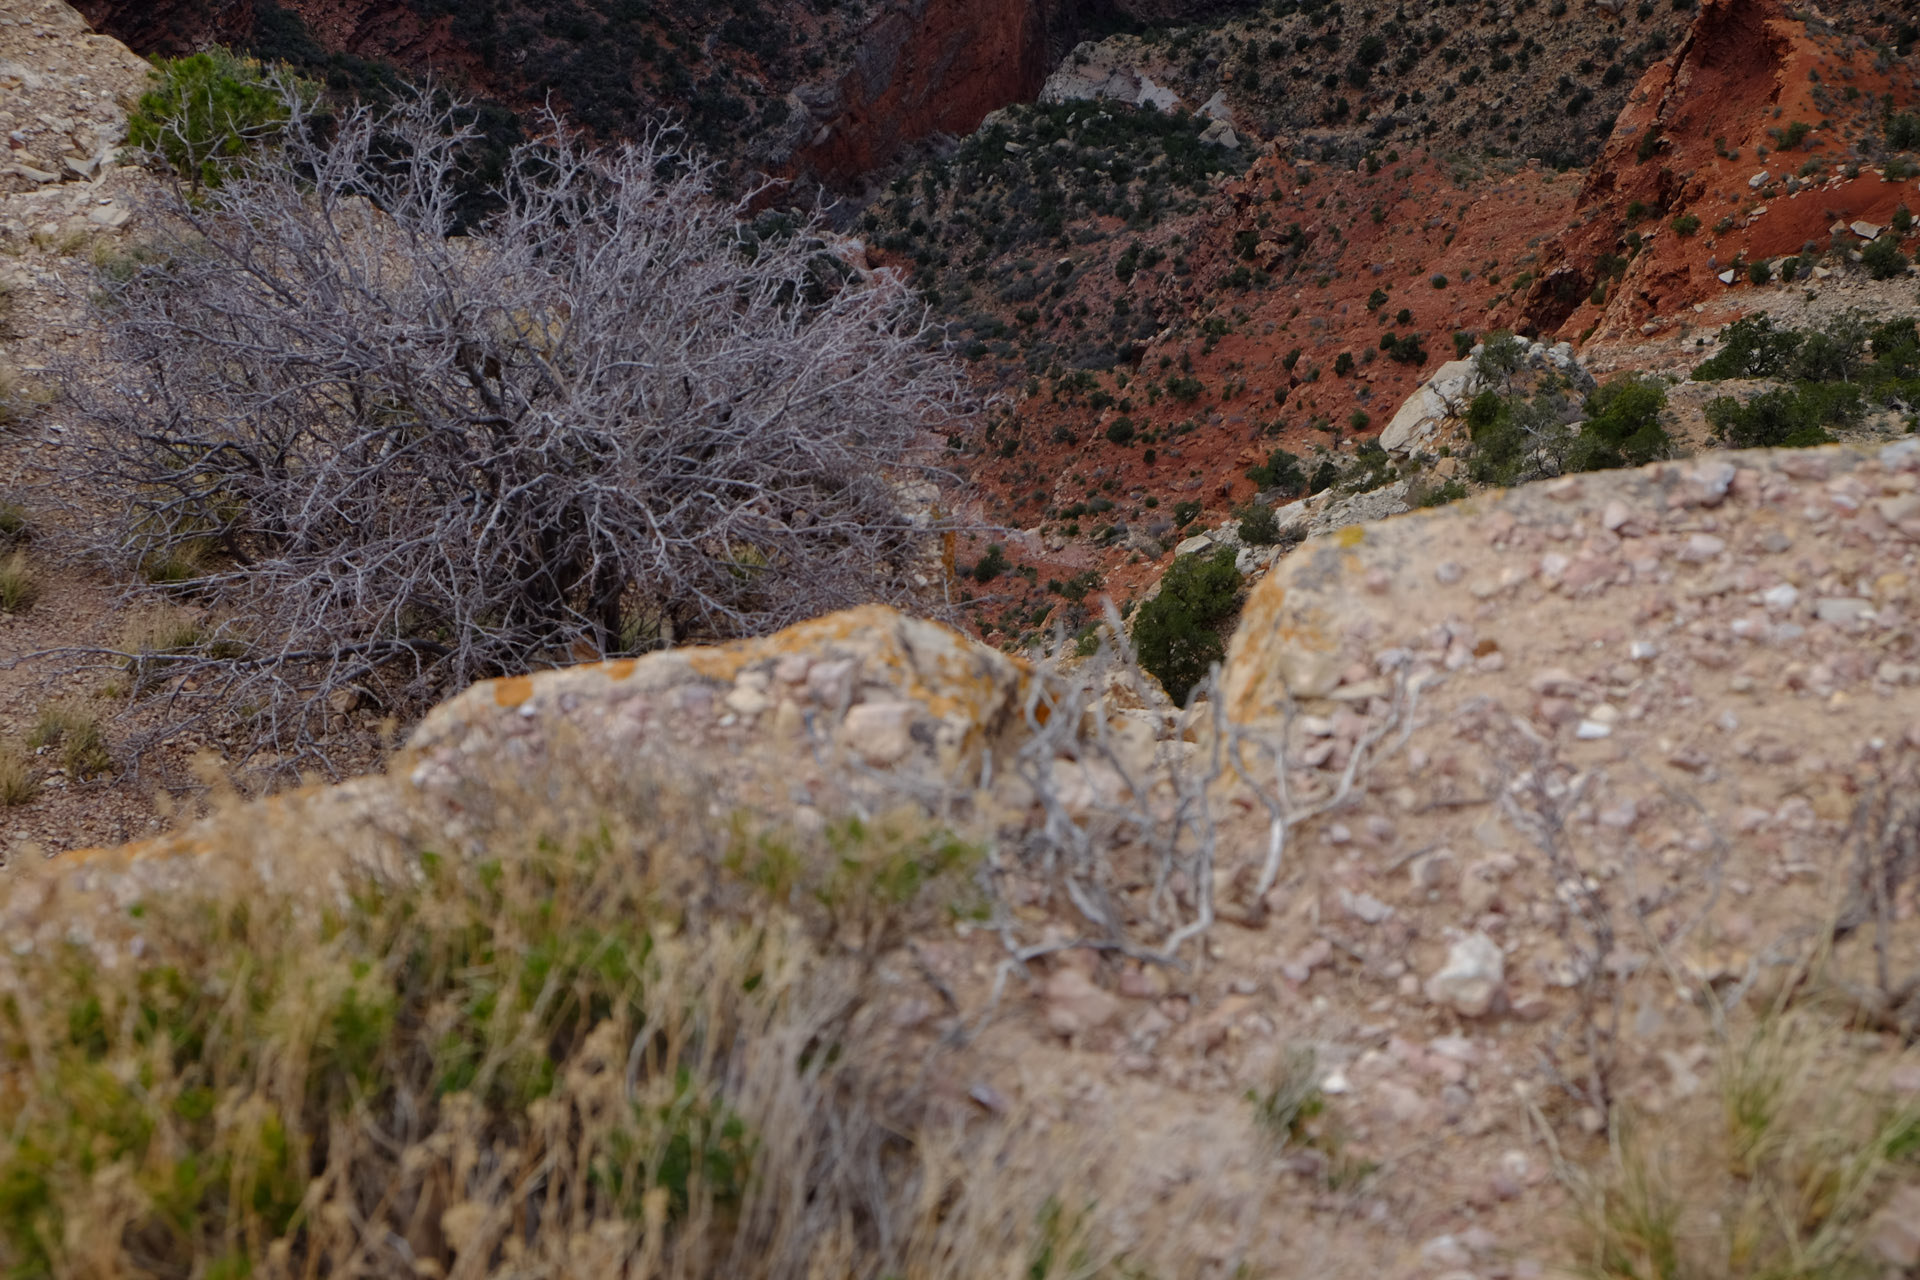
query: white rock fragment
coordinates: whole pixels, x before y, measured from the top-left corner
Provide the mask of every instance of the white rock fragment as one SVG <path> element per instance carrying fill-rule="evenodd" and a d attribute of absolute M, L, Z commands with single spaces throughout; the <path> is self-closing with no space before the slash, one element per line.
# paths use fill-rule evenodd
<path fill-rule="evenodd" d="M 1821 597 L 1815 602 L 1815 615 L 1819 621 L 1836 624 L 1850 623 L 1871 615 L 1873 610 L 1871 601 L 1855 597 Z"/>
<path fill-rule="evenodd" d="M 1504 983 L 1504 960 L 1498 944 L 1477 929 L 1451 944 L 1444 966 L 1427 980 L 1425 991 L 1430 1002 L 1450 1008 L 1463 1017 L 1481 1017 L 1491 1009 Z"/>

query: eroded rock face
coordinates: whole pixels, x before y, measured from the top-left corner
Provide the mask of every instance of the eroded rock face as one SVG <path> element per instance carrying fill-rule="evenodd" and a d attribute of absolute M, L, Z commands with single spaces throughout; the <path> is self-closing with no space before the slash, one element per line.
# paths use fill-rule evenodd
<path fill-rule="evenodd" d="M 685 780 L 726 805 L 785 812 L 919 786 L 962 791 L 994 772 L 992 765 L 1019 737 L 1019 700 L 1027 675 L 1023 665 L 940 624 L 871 606 L 823 617 L 764 638 L 717 647 L 688 649 L 481 683 L 429 713 L 390 772 L 409 800 L 460 828 L 483 829 L 500 816 L 493 778 L 503 763 L 515 777 L 558 776 L 612 796 L 647 778 Z"/>
<path fill-rule="evenodd" d="M 902 148 L 934 135 L 965 136 L 992 110 L 1036 97 L 1054 61 L 1073 45 L 1082 20 L 1108 10 L 1148 21 L 1181 20 L 1243 7 L 1237 0 L 1110 0 L 910 0 L 884 7 L 855 26 L 797 3 L 768 5 L 766 30 L 782 32 L 790 54 L 810 50 L 811 57 L 748 56 L 728 43 L 721 10 L 708 31 L 682 13 L 671 17 L 677 35 L 692 31 L 700 52 L 686 70 L 703 80 L 723 61 L 775 103 L 786 101 L 785 119 L 736 130 L 726 147 L 754 166 L 850 185 L 894 159 Z M 272 31 L 255 0 L 82 0 L 78 7 L 91 22 L 143 53 L 177 55 L 218 43 L 245 47 L 273 37 L 292 19 L 321 51 L 387 61 L 415 77 L 431 73 L 526 108 L 552 97 L 583 119 L 603 103 L 571 100 L 582 89 L 577 77 L 555 68 L 578 67 L 585 56 L 633 59 L 610 83 L 634 99 L 635 118 L 687 113 L 689 104 L 673 80 L 660 81 L 636 44 L 625 55 L 601 33 L 622 17 L 611 7 L 589 3 L 582 21 L 564 29 L 542 23 L 539 5 L 503 6 L 492 34 L 477 42 L 464 34 L 476 24 L 390 0 L 290 0 L 272 7 Z"/>

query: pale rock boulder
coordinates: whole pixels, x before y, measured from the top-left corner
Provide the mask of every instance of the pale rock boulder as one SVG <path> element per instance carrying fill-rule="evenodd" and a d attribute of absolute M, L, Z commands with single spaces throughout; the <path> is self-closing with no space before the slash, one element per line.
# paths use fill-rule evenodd
<path fill-rule="evenodd" d="M 1475 930 L 1454 941 L 1449 948 L 1445 962 L 1425 983 L 1425 993 L 1431 1003 L 1448 1008 L 1463 1017 L 1480 1017 L 1489 1013 L 1502 993 L 1505 977 L 1503 956 L 1498 944 L 1482 932 Z"/>
<path fill-rule="evenodd" d="M 1001 758 L 1025 736 L 1019 703 L 1030 674 L 1025 665 L 946 626 L 880 606 L 866 606 L 805 622 L 768 637 L 482 682 L 437 708 L 418 726 L 392 772 L 411 800 L 458 829 L 490 826 L 500 801 L 495 781 L 503 764 L 515 778 L 545 778 L 613 797 L 654 782 L 682 782 L 726 805 L 770 812 L 883 798 L 885 792 L 928 785 L 961 792 L 1005 769 Z"/>
<path fill-rule="evenodd" d="M 1442 364 L 1425 383 L 1410 394 L 1380 434 L 1379 443 L 1388 453 L 1404 456 L 1428 441 L 1448 418 L 1463 414 L 1478 386 L 1478 377 L 1472 359 L 1461 359 Z"/>

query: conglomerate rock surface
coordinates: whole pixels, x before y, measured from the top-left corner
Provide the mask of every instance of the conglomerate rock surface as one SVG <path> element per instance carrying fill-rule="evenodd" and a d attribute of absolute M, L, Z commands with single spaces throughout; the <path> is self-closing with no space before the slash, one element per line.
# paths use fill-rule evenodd
<path fill-rule="evenodd" d="M 1592 1072 L 1576 1032 L 1594 982 L 1618 985 L 1611 1100 L 1655 1114 L 1689 1104 L 1722 1051 L 1697 1010 L 1701 992 L 1756 999 L 1857 899 L 1847 833 L 1857 802 L 1920 745 L 1920 440 L 1880 448 L 1737 453 L 1550 482 L 1334 532 L 1292 552 L 1253 590 L 1222 677 L 1223 719 L 1144 717 L 1183 751 L 1130 761 L 1194 759 L 1227 733 L 1247 766 L 1217 780 L 1212 931 L 1171 968 L 1069 944 L 1090 931 L 1040 865 L 1012 865 L 1002 879 L 1011 924 L 1053 942 L 1012 968 L 996 930 L 968 923 L 914 942 L 899 972 L 898 1032 L 965 1097 L 1117 1145 L 1100 1201 L 1144 1222 L 1177 1186 L 1196 1275 L 1244 1261 L 1273 1274 L 1537 1275 L 1556 1254 L 1568 1204 L 1537 1125 L 1550 1122 L 1573 1159 L 1605 1153 L 1598 1112 L 1571 1089 Z M 693 783 L 718 820 L 744 809 L 818 822 L 841 805 L 928 804 L 958 823 L 985 795 L 1002 833 L 1043 819 L 1008 767 L 1040 727 L 1031 696 L 1042 674 L 943 627 L 874 607 L 820 619 L 764 640 L 482 683 L 431 714 L 384 775 L 227 809 L 168 838 L 12 872 L 0 918 L 16 947 L 80 938 L 123 958 L 137 933 L 129 902 L 220 872 L 236 843 L 270 865 L 280 848 L 337 849 L 338 868 L 286 867 L 287 875 L 402 874 L 417 849 L 484 848 L 489 831 L 571 798 L 606 799 L 668 777 Z M 1277 1151 L 1248 1128 L 1245 1098 L 1307 1046 L 1343 1138 L 1337 1158 L 1374 1168 L 1356 1189 L 1331 1195 L 1327 1151 Z M 1275 821 L 1330 801 L 1323 813 L 1287 822 L 1273 876 L 1258 899 Z M 1203 888 L 1188 881 L 1167 890 L 1192 905 Z M 935 1051 L 963 1026 L 968 1048 Z"/>

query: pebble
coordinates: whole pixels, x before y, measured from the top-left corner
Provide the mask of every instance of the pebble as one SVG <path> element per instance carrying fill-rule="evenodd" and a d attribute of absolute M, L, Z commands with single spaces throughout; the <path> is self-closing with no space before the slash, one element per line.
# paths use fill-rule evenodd
<path fill-rule="evenodd" d="M 1055 1034 L 1070 1037 L 1106 1026 L 1119 1016 L 1122 1006 L 1119 999 L 1095 985 L 1089 977 L 1078 968 L 1063 968 L 1049 976 L 1044 987 L 1047 1023 Z"/>
<path fill-rule="evenodd" d="M 1815 601 L 1815 616 L 1819 621 L 1834 624 L 1852 623 L 1870 615 L 1873 610 L 1872 601 L 1855 597 L 1822 597 Z"/>
<path fill-rule="evenodd" d="M 1444 965 L 1427 980 L 1425 989 L 1429 1002 L 1447 1007 L 1464 1017 L 1479 1017 L 1489 1013 L 1504 984 L 1504 959 L 1498 945 L 1484 933 L 1476 930 L 1455 941 L 1450 947 Z"/>

